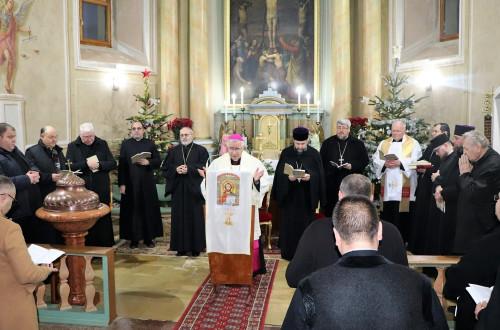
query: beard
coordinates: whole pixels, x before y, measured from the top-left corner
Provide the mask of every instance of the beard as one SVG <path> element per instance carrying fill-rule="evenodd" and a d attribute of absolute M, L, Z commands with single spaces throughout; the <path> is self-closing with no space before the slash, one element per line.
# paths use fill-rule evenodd
<path fill-rule="evenodd" d="M 338 139 L 343 141 L 347 139 L 348 137 L 348 135 L 344 136 L 341 136 L 337 135 L 337 137 Z"/>
<path fill-rule="evenodd" d="M 295 149 L 297 155 L 302 155 L 307 149 L 307 147 L 303 149 Z"/>

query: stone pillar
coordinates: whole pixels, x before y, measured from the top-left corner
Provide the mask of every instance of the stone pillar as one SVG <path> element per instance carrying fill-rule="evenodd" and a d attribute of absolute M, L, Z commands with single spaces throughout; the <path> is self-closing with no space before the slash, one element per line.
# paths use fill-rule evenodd
<path fill-rule="evenodd" d="M 332 5 L 333 17 L 331 21 L 332 47 L 332 72 L 331 105 L 332 109 L 331 114 L 331 120 L 332 134 L 335 134 L 336 122 L 339 119 L 351 116 L 351 100 L 352 96 L 351 89 L 351 71 L 350 22 L 350 0 L 335 0 Z"/>
<path fill-rule="evenodd" d="M 160 4 L 160 49 L 161 53 L 160 58 L 160 73 L 161 77 L 160 92 L 160 109 L 163 114 L 172 114 L 177 117 L 180 115 L 180 79 L 179 75 L 180 71 L 179 52 L 179 4 L 178 0 L 163 0 Z"/>
<path fill-rule="evenodd" d="M 189 1 L 183 0 L 179 0 L 179 74 L 180 96 L 180 117 L 189 117 Z"/>
<path fill-rule="evenodd" d="M 210 122 L 211 118 L 209 82 L 209 63 L 208 56 L 209 52 L 208 37 L 208 19 L 207 15 L 208 9 L 208 5 L 206 1 L 202 0 L 190 0 L 189 3 L 189 114 L 194 123 L 194 127 L 196 138 L 206 138 L 210 137 Z"/>
<path fill-rule="evenodd" d="M 355 84 L 357 87 L 353 97 L 353 112 L 357 115 L 371 118 L 373 109 L 365 103 L 359 103 L 360 98 L 364 96 L 371 98 L 375 95 L 381 95 L 382 79 L 382 72 L 381 68 L 382 62 L 382 37 L 381 33 L 382 27 L 382 21 L 381 2 L 378 0 L 365 0 L 356 2 L 355 17 L 356 15 L 355 44 L 356 48 L 355 53 Z"/>

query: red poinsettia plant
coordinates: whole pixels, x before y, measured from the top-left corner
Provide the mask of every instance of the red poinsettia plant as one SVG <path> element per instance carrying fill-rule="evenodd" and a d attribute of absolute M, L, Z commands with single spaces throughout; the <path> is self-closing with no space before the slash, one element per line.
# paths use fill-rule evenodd
<path fill-rule="evenodd" d="M 174 132 L 175 139 L 179 139 L 180 131 L 183 127 L 187 127 L 192 128 L 193 122 L 190 118 L 175 118 L 168 122 L 167 127 L 170 130 Z"/>
<path fill-rule="evenodd" d="M 360 138 L 360 131 L 361 131 L 367 128 L 368 123 L 368 119 L 369 118 L 356 116 L 357 117 L 353 117 L 349 118 L 349 119 L 351 123 L 351 134 L 356 137 Z"/>

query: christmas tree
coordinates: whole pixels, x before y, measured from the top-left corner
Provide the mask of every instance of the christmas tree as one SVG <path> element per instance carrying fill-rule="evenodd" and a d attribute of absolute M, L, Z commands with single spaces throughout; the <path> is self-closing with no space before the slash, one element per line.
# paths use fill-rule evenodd
<path fill-rule="evenodd" d="M 145 130 L 144 137 L 153 140 L 160 152 L 165 152 L 171 141 L 168 137 L 167 119 L 170 115 L 161 114 L 158 110 L 159 98 L 152 98 L 149 88 L 149 78 L 152 72 L 146 69 L 142 73 L 143 75 L 144 91 L 142 95 L 135 95 L 136 101 L 140 103 L 140 108 L 138 114 L 125 119 L 131 123 L 134 122 L 141 122 Z"/>
<path fill-rule="evenodd" d="M 406 124 L 406 133 L 418 141 L 422 146 L 428 139 L 429 125 L 423 119 L 413 118 L 415 105 L 426 97 L 416 98 L 414 94 L 407 97 L 403 97 L 405 85 L 408 83 L 408 76 L 397 73 L 397 63 L 393 71 L 382 79 L 387 90 L 387 98 L 376 96 L 368 101 L 368 105 L 374 106 L 376 114 L 373 119 L 369 120 L 365 126 L 359 130 L 358 137 L 363 140 L 370 156 L 374 154 L 380 142 L 391 135 L 391 125 L 394 120 L 399 119 L 403 120 Z M 367 168 L 367 174 L 373 182 L 377 181 L 372 161 L 370 164 Z"/>

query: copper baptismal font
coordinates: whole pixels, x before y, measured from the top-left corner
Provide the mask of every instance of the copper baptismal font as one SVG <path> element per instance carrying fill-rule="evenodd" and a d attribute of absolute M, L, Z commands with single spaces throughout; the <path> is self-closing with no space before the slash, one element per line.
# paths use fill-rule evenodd
<path fill-rule="evenodd" d="M 63 175 L 56 183 L 56 190 L 45 197 L 43 207 L 39 208 L 36 212 L 37 217 L 50 223 L 55 227 L 55 229 L 61 232 L 67 246 L 78 247 L 85 246 L 85 237 L 90 229 L 96 222 L 101 217 L 110 212 L 109 206 L 101 203 L 97 194 L 85 188 L 85 181 L 70 171 L 63 171 Z M 84 289 L 85 287 L 85 258 L 78 256 L 68 256 L 67 259 L 69 274 L 68 280 L 70 288 L 69 303 L 72 305 L 85 305 L 86 301 Z"/>

